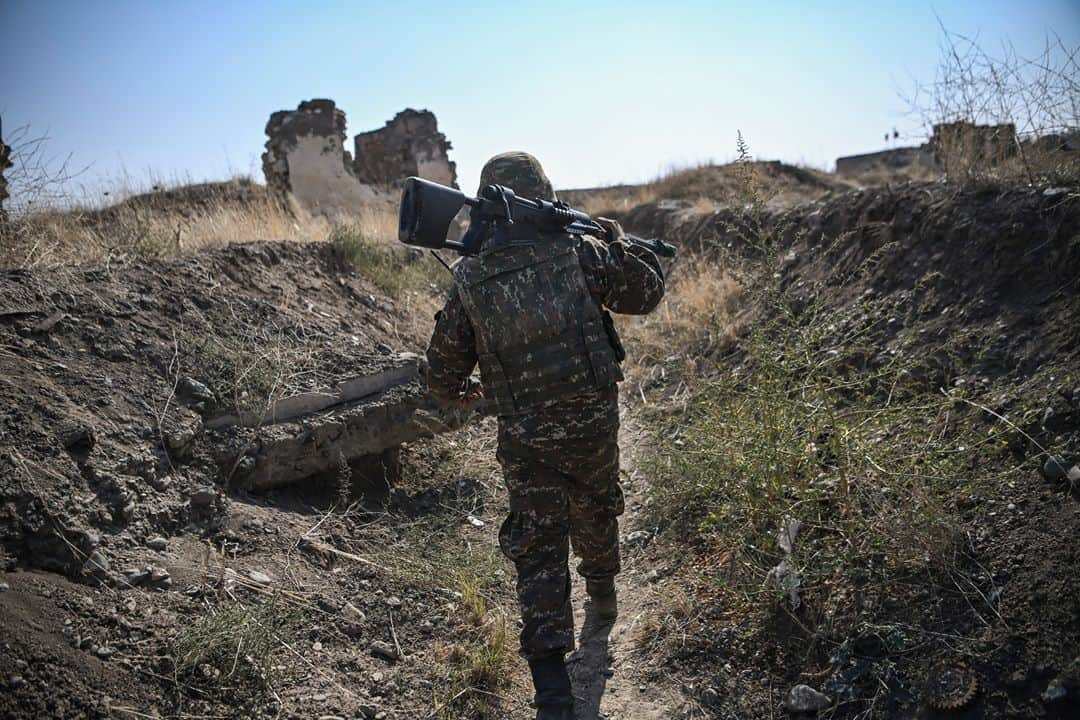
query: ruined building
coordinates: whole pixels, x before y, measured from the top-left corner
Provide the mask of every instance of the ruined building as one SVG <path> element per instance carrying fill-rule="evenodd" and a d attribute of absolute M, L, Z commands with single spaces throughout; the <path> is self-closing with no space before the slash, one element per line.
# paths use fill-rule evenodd
<path fill-rule="evenodd" d="M 1015 155 L 1017 149 L 1016 142 L 1016 128 L 1014 124 L 982 125 L 962 121 L 950 123 L 935 124 L 929 144 L 936 164 L 947 172 L 954 172 L 968 166 L 984 164 L 989 166 Z"/>
<path fill-rule="evenodd" d="M 330 99 L 315 99 L 300 103 L 296 111 L 279 111 L 272 114 L 265 129 L 268 138 L 262 158 L 264 175 L 269 189 L 283 198 L 291 195 L 308 210 L 330 216 L 345 212 L 375 198 L 373 189 L 358 182 L 352 173 L 350 157 L 344 149 L 346 115 Z"/>
<path fill-rule="evenodd" d="M 0 119 L 0 220 L 7 216 L 3 208 L 4 201 L 9 197 L 7 187 L 7 183 L 4 172 L 14 164 L 10 159 L 12 148 L 3 142 L 2 129 L 2 119 Z"/>
<path fill-rule="evenodd" d="M 362 182 L 379 185 L 386 185 L 409 176 L 419 176 L 442 184 L 456 187 L 456 165 L 447 157 L 452 144 L 438 130 L 436 116 L 431 111 L 407 109 L 399 113 L 382 128 L 359 134 L 355 137 L 353 166 L 356 177 Z"/>
<path fill-rule="evenodd" d="M 296 110 L 273 112 L 266 126 L 266 151 L 262 156 L 264 173 L 268 187 L 283 199 L 293 198 L 308 210 L 331 217 L 355 211 L 362 204 L 394 198 L 390 188 L 398 180 L 413 175 L 456 186 L 455 164 L 448 159 L 450 144 L 438 130 L 435 115 L 428 111 L 406 110 L 398 114 L 381 129 L 356 135 L 356 160 L 345 150 L 346 114 L 327 98 L 301 102 Z"/>
<path fill-rule="evenodd" d="M 984 125 L 961 121 L 933 125 L 931 136 L 927 142 L 917 147 L 902 147 L 876 152 L 838 158 L 836 162 L 836 174 L 852 177 L 879 169 L 894 170 L 911 166 L 921 166 L 931 170 L 948 174 L 962 173 L 975 168 L 992 168 L 1016 156 L 1022 147 L 1058 154 L 1059 161 L 1073 162 L 1068 155 L 1080 142 L 1069 134 L 1056 134 L 1024 139 L 1018 138 L 1016 126 L 1012 123 Z"/>

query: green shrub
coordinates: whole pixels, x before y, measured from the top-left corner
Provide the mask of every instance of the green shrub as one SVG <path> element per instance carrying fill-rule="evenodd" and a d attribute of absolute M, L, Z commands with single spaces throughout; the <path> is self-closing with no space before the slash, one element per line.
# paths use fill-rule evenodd
<path fill-rule="evenodd" d="M 183 628 L 173 642 L 174 676 L 178 687 L 217 694 L 227 690 L 241 698 L 264 691 L 273 686 L 273 652 L 281 646 L 292 625 L 293 618 L 286 607 L 273 602 L 255 605 L 235 604 L 217 608 L 193 624 Z"/>
<path fill-rule="evenodd" d="M 331 232 L 329 240 L 339 263 L 367 279 L 389 295 L 396 297 L 412 292 L 443 295 L 450 290 L 451 280 L 449 273 L 433 258 L 427 258 L 418 250 L 390 243 L 372 233 L 362 222 L 335 226 Z"/>

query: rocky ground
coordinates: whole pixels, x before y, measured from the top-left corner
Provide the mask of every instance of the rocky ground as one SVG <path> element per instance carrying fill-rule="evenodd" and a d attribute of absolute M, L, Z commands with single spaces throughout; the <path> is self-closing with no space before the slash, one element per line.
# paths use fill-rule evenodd
<path fill-rule="evenodd" d="M 0 717 L 529 718 L 527 679 L 517 657 L 512 572 L 494 538 L 506 503 L 494 456 L 493 420 L 478 418 L 462 431 L 406 443 L 398 452 L 343 463 L 302 483 L 254 493 L 234 482 L 245 453 L 267 430 L 213 428 L 215 418 L 265 413 L 274 400 L 301 392 L 330 393 L 341 381 L 380 370 L 395 353 L 422 349 L 433 303 L 431 288 L 381 282 L 344 263 L 334 245 L 279 243 L 235 245 L 183 257 L 0 273 L 0 537 L 4 572 L 0 592 Z M 871 583 L 848 579 L 808 587 L 802 611 L 788 612 L 772 598 L 733 598 L 722 583 L 731 557 L 705 537 L 662 519 L 652 467 L 680 451 L 669 429 L 693 425 L 683 413 L 699 388 L 747 360 L 741 333 L 765 319 L 763 308 L 735 303 L 741 329 L 722 343 L 701 334 L 666 335 L 649 324 L 626 323 L 627 337 L 644 345 L 623 389 L 626 514 L 620 620 L 612 628 L 596 625 L 576 587 L 581 644 L 571 661 L 580 720 L 731 717 L 912 717 L 1070 717 L 1080 701 L 1080 613 L 1075 544 L 1080 514 L 1068 477 L 1080 460 L 1080 206 L 1077 186 L 909 184 L 863 191 L 768 166 L 761 171 L 791 198 L 764 204 L 758 216 L 729 208 L 743 190 L 727 173 L 708 204 L 700 202 L 708 171 L 620 213 L 629 229 L 680 243 L 683 253 L 671 268 L 673 302 L 690 288 L 693 267 L 710 263 L 773 279 L 803 316 L 828 325 L 836 339 L 825 352 L 837 362 L 871 370 L 899 355 L 913 358 L 911 383 L 969 399 L 957 422 L 994 426 L 994 412 L 1016 428 L 1005 447 L 977 458 L 939 499 L 965 538 L 951 576 L 928 564 L 881 596 Z M 954 711 L 931 708 L 927 669 L 973 693 Z M 777 239 L 764 274 L 745 230 L 753 221 Z M 321 412 L 302 417 L 290 433 L 315 437 L 332 422 Z M 400 255 L 401 277 L 420 258 Z"/>

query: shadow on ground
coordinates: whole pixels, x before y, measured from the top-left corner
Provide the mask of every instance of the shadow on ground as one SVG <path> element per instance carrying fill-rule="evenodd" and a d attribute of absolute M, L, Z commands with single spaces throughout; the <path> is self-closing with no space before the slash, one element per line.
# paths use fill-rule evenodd
<path fill-rule="evenodd" d="M 591 602 L 586 604 L 586 616 L 580 632 L 578 647 L 568 658 L 568 666 L 571 677 L 575 702 L 575 720 L 597 720 L 602 717 L 599 711 L 608 680 L 613 674 L 609 649 L 609 637 L 615 622 L 606 622 L 599 619 Z"/>

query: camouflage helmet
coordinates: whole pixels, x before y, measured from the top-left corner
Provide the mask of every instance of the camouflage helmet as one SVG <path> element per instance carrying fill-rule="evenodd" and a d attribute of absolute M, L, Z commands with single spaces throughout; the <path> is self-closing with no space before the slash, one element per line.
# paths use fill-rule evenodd
<path fill-rule="evenodd" d="M 518 196 L 551 200 L 557 199 L 552 185 L 537 159 L 528 153 L 517 151 L 512 151 L 499 154 L 489 159 L 482 169 L 478 194 L 486 186 L 496 184 L 511 188 Z"/>

